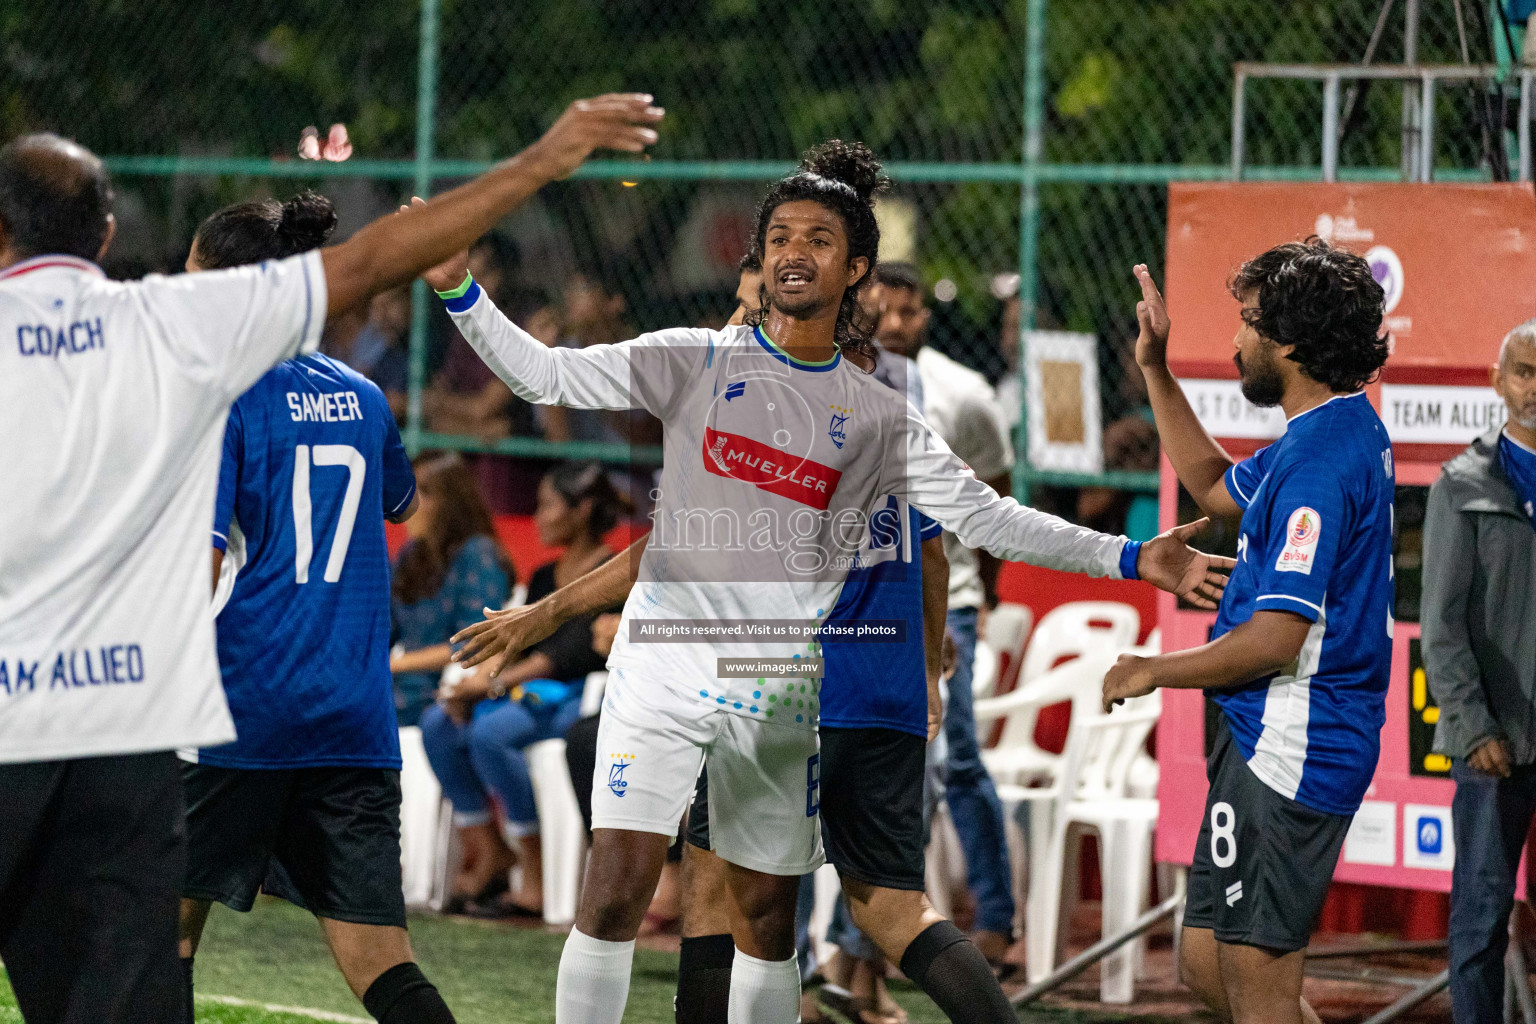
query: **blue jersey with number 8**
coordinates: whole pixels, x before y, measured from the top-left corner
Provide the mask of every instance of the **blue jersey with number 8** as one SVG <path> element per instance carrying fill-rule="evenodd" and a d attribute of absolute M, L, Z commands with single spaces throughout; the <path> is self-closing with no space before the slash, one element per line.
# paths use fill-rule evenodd
<path fill-rule="evenodd" d="M 336 360 L 313 354 L 290 360 L 272 369 L 234 404 L 226 428 L 213 535 L 215 547 L 244 550 L 245 560 L 216 622 L 219 665 L 238 738 L 232 743 L 199 751 L 199 762 L 238 768 L 337 766 L 401 767 L 388 652 L 390 632 L 390 578 L 383 520 L 407 508 L 415 491 L 414 476 L 388 403 L 376 385 Z"/>
<path fill-rule="evenodd" d="M 1356 811 L 1376 769 L 1391 662 L 1393 619 L 1392 543 L 1395 478 L 1388 434 L 1365 394 L 1336 397 L 1291 419 L 1284 437 L 1228 470 L 1225 487 L 1243 512 L 1237 560 L 1219 610 L 1212 637 L 1220 637 L 1259 612 L 1284 612 L 1300 616 L 1311 624 L 1297 661 L 1281 672 L 1238 687 L 1210 691 L 1227 718 L 1234 742 L 1253 773 L 1274 791 L 1324 814 L 1352 815 Z"/>

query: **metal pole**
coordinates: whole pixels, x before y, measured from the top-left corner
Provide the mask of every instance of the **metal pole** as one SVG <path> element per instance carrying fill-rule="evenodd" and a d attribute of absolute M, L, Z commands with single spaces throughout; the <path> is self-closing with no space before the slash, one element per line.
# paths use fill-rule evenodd
<path fill-rule="evenodd" d="M 1418 134 L 1420 122 L 1418 107 L 1418 98 L 1410 82 L 1405 82 L 1403 88 L 1401 160 L 1404 179 L 1408 181 L 1420 180 L 1418 173 L 1419 138 Z M 1417 64 L 1417 41 L 1419 22 L 1420 0 L 1405 0 L 1404 41 L 1404 64 L 1411 65 Z"/>
<path fill-rule="evenodd" d="M 1518 144 L 1518 181 L 1531 181 L 1532 164 L 1531 151 L 1531 114 L 1532 76 L 1529 70 L 1520 73 L 1520 93 L 1517 136 Z"/>
<path fill-rule="evenodd" d="M 1042 159 L 1045 97 L 1045 38 L 1047 27 L 1047 0 L 1028 0 L 1026 16 L 1026 42 L 1024 96 L 1024 132 L 1021 174 L 1019 293 L 1020 305 L 1019 373 L 1024 373 L 1028 357 L 1025 338 L 1035 324 L 1039 290 L 1039 259 L 1040 207 L 1037 172 Z M 1028 461 L 1028 412 L 1026 396 L 1016 433 L 1012 489 L 1019 502 L 1027 503 L 1029 498 Z M 1027 387 L 1021 387 L 1021 395 L 1027 396 Z"/>
<path fill-rule="evenodd" d="M 1434 114 L 1435 78 L 1425 75 L 1422 80 L 1422 97 L 1420 105 L 1420 152 L 1418 161 L 1419 173 L 1419 180 L 1426 183 L 1433 180 L 1434 147 Z"/>
<path fill-rule="evenodd" d="M 1246 85 L 1247 77 L 1244 72 L 1240 71 L 1235 74 L 1232 126 L 1232 167 L 1231 176 L 1233 181 L 1241 181 L 1245 154 L 1245 127 Z"/>
<path fill-rule="evenodd" d="M 1163 902 L 1138 918 L 1128 929 L 1116 935 L 1106 937 L 1058 968 L 1048 976 L 1022 990 L 1010 999 L 1015 1007 L 1035 1000 L 1059 987 L 1122 946 L 1138 937 L 1176 913 L 1185 898 L 1186 885 L 1181 876 L 1175 887 L 1174 893 Z"/>
<path fill-rule="evenodd" d="M 440 15 L 440 0 L 421 0 L 414 192 L 425 200 L 431 194 L 434 151 Z M 428 295 L 425 283 L 419 279 L 412 284 L 412 316 L 409 345 L 407 425 L 404 440 L 408 452 L 414 457 L 420 450 L 422 428 L 422 393 L 425 382 L 428 317 Z"/>
<path fill-rule="evenodd" d="M 1324 182 L 1333 182 L 1337 180 L 1339 149 L 1339 132 L 1338 128 L 1340 89 L 1340 79 L 1338 73 L 1332 73 L 1325 78 L 1324 89 L 1322 139 L 1322 174 Z"/>
<path fill-rule="evenodd" d="M 1411 1011 L 1448 986 L 1449 975 L 1448 970 L 1439 973 L 1365 1021 L 1364 1024 L 1389 1024 Z"/>

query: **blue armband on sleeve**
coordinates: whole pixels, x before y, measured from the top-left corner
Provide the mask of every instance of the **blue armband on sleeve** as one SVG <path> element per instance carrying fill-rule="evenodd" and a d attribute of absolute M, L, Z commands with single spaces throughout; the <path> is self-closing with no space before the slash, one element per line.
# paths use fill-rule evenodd
<path fill-rule="evenodd" d="M 1129 540 L 1123 547 L 1119 560 L 1119 567 L 1123 578 L 1127 580 L 1136 580 L 1140 579 L 1137 567 L 1138 557 L 1143 541 Z"/>
<path fill-rule="evenodd" d="M 480 296 L 481 288 L 468 272 L 463 282 L 457 287 L 449 291 L 437 291 L 436 294 L 444 301 L 445 305 L 450 313 L 460 313 L 468 310 Z"/>

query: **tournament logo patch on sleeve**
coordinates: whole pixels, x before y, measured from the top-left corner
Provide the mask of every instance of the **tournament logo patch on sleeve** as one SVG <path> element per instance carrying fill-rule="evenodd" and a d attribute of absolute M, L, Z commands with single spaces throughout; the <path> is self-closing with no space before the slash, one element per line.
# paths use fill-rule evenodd
<path fill-rule="evenodd" d="M 1277 559 L 1275 571 L 1299 572 L 1305 574 L 1311 574 L 1321 527 L 1320 515 L 1312 508 L 1303 506 L 1294 511 L 1288 520 L 1286 542 Z"/>

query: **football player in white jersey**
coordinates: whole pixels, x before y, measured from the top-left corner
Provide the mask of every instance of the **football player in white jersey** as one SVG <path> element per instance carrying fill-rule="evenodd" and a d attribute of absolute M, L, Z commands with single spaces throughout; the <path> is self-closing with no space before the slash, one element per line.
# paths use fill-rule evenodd
<path fill-rule="evenodd" d="M 857 292 L 875 261 L 879 235 L 871 198 L 885 180 L 868 148 L 833 141 L 811 152 L 799 172 L 773 185 L 761 206 L 752 247 L 761 255 L 768 306 L 739 328 L 659 331 L 619 345 L 551 350 L 502 316 L 455 259 L 428 274 L 465 337 L 517 394 L 533 402 L 591 408 L 645 408 L 664 422 L 664 458 L 653 528 L 612 654 L 598 752 L 609 768 L 594 779 L 594 846 L 577 921 L 564 950 L 556 996 L 558 1024 L 618 1024 L 626 1001 L 634 937 L 703 759 L 708 764 L 714 851 L 730 864 L 731 920 L 737 951 L 732 973 L 730 1021 L 771 1024 L 796 1020 L 799 994 L 792 933 L 796 878 L 819 865 L 816 667 L 781 676 L 782 665 L 809 654 L 804 634 L 771 624 L 785 620 L 815 628 L 836 602 L 852 550 L 868 533 L 862 515 L 880 496 L 895 495 L 956 532 L 965 542 L 1005 557 L 1104 576 L 1138 576 L 1212 607 L 1226 563 L 1187 548 L 1188 528 L 1141 545 L 1077 527 L 996 495 L 949 452 L 904 397 L 840 359 L 842 350 L 870 348 L 858 316 Z"/>
<path fill-rule="evenodd" d="M 99 158 L 54 134 L 22 136 L 0 148 L 0 438 L 0 471 L 7 493 L 0 505 L 0 793 L 0 956 L 28 1023 L 179 1020 L 185 1002 L 176 946 L 178 891 L 185 859 L 181 783 L 174 749 L 222 744 L 236 738 L 220 684 L 208 598 L 208 533 L 225 421 L 232 402 L 277 362 L 316 350 L 326 316 L 406 281 L 467 245 L 549 181 L 570 174 L 596 147 L 639 151 L 653 141 L 662 112 L 644 95 L 614 95 L 574 103 L 547 133 L 520 155 L 414 212 L 375 221 L 338 246 L 256 266 L 126 283 L 109 282 L 95 264 L 114 234 L 111 183 Z"/>

